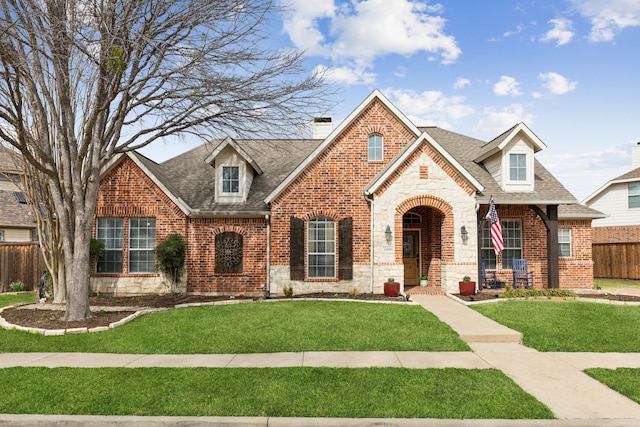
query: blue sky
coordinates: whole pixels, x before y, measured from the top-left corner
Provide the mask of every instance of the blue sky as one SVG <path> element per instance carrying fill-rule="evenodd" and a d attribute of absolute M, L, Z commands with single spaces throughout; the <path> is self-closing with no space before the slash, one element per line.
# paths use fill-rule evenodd
<path fill-rule="evenodd" d="M 640 91 L 638 61 L 640 57 L 640 0 L 492 0 L 488 1 L 336 0 L 286 0 L 289 9 L 274 26 L 274 35 L 284 47 L 295 47 L 305 51 L 308 69 L 324 68 L 329 81 L 339 89 L 333 109 L 317 113 L 333 116 L 334 122 L 342 121 L 373 89 L 379 89 L 418 126 L 433 125 L 488 141 L 522 120 L 548 146 L 536 157 L 581 201 L 609 180 L 631 169 L 631 148 L 640 138 Z M 141 151 L 155 161 L 162 161 L 201 142 L 176 145 L 156 143 Z"/>

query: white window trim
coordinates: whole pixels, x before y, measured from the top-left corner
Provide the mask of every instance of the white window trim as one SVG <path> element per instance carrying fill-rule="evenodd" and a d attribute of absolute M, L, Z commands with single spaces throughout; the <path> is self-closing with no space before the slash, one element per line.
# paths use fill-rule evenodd
<path fill-rule="evenodd" d="M 133 217 L 128 219 L 128 249 L 127 258 L 128 274 L 146 274 L 155 273 L 155 262 L 154 267 L 151 271 L 138 271 L 132 272 L 131 265 L 131 254 L 134 252 L 154 252 L 156 244 L 156 234 L 153 238 L 153 244 L 151 248 L 139 249 L 140 248 L 133 249 L 131 244 L 132 238 L 132 220 L 154 220 L 154 230 L 157 234 L 157 225 L 156 218 L 152 217 Z"/>
<path fill-rule="evenodd" d="M 640 206 L 631 206 L 631 197 L 640 197 L 640 182 L 632 182 L 634 183 L 629 183 L 627 186 L 627 207 L 630 209 L 636 209 L 640 208 Z M 638 187 L 633 189 L 632 188 L 632 187 Z"/>
<path fill-rule="evenodd" d="M 239 203 L 245 201 L 246 193 L 246 169 L 244 164 L 232 162 L 217 165 L 216 170 L 216 202 L 221 203 Z M 223 169 L 230 167 L 238 167 L 239 191 L 236 193 L 228 193 L 223 191 Z"/>
<path fill-rule="evenodd" d="M 375 132 L 368 135 L 367 153 L 368 161 L 373 162 L 379 161 L 383 161 L 384 159 L 384 138 L 382 134 Z M 371 153 L 371 147 L 372 137 L 376 137 L 377 135 L 380 139 L 380 158 L 378 158 L 372 159 L 370 155 Z"/>
<path fill-rule="evenodd" d="M 523 248 L 524 244 L 523 240 L 524 240 L 522 223 L 522 219 L 512 218 L 506 218 L 500 220 L 503 233 L 504 248 L 502 252 L 502 259 L 501 268 L 505 270 L 512 269 L 505 266 L 505 262 L 509 262 L 509 257 L 505 257 L 504 253 L 510 250 L 520 250 L 520 258 L 524 258 L 524 252 Z M 506 226 L 507 222 L 517 222 L 519 225 L 520 234 L 519 245 L 518 247 L 512 247 L 508 246 L 508 239 L 505 235 L 508 228 Z"/>
<path fill-rule="evenodd" d="M 573 256 L 572 249 L 572 232 L 571 228 L 559 228 L 558 231 L 558 245 L 564 244 L 568 244 L 569 250 L 569 255 L 562 255 L 558 252 L 558 256 L 562 258 L 570 258 Z M 568 241 L 562 241 L 561 238 L 560 231 L 562 230 L 568 232 Z M 561 251 L 558 248 L 559 252 Z"/>
<path fill-rule="evenodd" d="M 306 259 L 305 265 L 306 267 L 306 277 L 313 279 L 335 279 L 337 276 L 337 239 L 338 239 L 337 232 L 337 221 L 327 217 L 316 217 L 306 222 Z M 323 219 L 324 218 L 325 222 L 330 221 L 333 223 L 333 252 L 310 252 L 309 224 L 314 220 Z M 313 255 L 333 255 L 334 259 L 333 266 L 334 274 L 331 276 L 311 276 L 309 272 L 310 262 L 310 257 Z"/>

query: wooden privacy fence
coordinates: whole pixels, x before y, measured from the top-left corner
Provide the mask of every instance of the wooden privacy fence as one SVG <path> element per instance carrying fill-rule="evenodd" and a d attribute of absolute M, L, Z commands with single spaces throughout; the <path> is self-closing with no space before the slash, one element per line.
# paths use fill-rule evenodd
<path fill-rule="evenodd" d="M 592 255 L 594 263 L 594 277 L 602 278 L 625 279 L 640 279 L 640 242 L 634 243 L 600 243 L 592 245 L 593 251 Z"/>
<path fill-rule="evenodd" d="M 22 281 L 25 285 L 24 290 L 32 290 L 36 289 L 42 273 L 45 269 L 44 261 L 40 249 L 36 243 L 0 243 L 0 292 L 7 292 L 12 291 L 9 285 L 15 281 Z"/>

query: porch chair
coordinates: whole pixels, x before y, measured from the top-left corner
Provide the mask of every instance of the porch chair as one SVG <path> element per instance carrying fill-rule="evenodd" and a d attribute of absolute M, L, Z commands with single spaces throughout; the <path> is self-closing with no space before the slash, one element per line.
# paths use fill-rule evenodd
<path fill-rule="evenodd" d="M 487 271 L 485 267 L 485 263 L 484 258 L 481 263 L 482 269 L 482 288 L 488 288 L 495 289 L 497 286 L 497 279 L 495 271 Z"/>
<path fill-rule="evenodd" d="M 528 265 L 526 259 L 518 259 L 514 258 L 512 261 L 513 277 L 513 288 L 520 288 L 522 283 L 525 288 L 534 288 L 534 272 L 528 272 Z"/>

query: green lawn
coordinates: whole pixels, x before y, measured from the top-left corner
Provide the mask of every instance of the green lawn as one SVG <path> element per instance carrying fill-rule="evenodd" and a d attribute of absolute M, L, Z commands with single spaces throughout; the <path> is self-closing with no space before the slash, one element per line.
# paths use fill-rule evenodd
<path fill-rule="evenodd" d="M 630 291 L 634 293 L 640 292 L 640 280 L 634 280 L 612 279 L 607 279 L 595 278 L 594 281 L 594 288 L 600 288 L 603 290 Z"/>
<path fill-rule="evenodd" d="M 37 295 L 33 293 L 12 293 L 10 294 L 0 294 L 0 308 L 12 305 L 31 302 L 37 302 Z"/>
<path fill-rule="evenodd" d="M 585 370 L 586 373 L 592 377 L 631 399 L 640 404 L 640 369 L 626 368 L 609 369 L 599 368 L 594 368 Z"/>
<path fill-rule="evenodd" d="M 77 368 L 0 368 L 0 388 L 3 392 L 0 401 L 0 413 L 123 415 L 156 416 L 234 416 L 388 418 L 460 418 L 547 419 L 554 418 L 548 408 L 523 391 L 499 370 L 430 369 L 418 370 L 394 368 L 339 369 L 323 368 L 235 368 L 231 369 L 127 368 L 82 369 Z"/>
<path fill-rule="evenodd" d="M 498 303 L 472 306 L 478 312 L 524 334 L 524 344 L 540 351 L 573 352 L 640 352 L 640 340 L 637 339 L 640 328 L 640 306 L 623 306 L 572 301 L 509 301 Z"/>
<path fill-rule="evenodd" d="M 283 301 L 277 302 L 198 307 L 173 310 L 147 315 L 107 332 L 60 336 L 42 336 L 19 331 L 0 330 L 0 352 L 87 352 L 161 354 L 260 353 L 315 351 L 470 351 L 468 347 L 449 326 L 441 322 L 433 315 L 418 305 L 377 304 L 358 302 L 318 301 Z"/>

